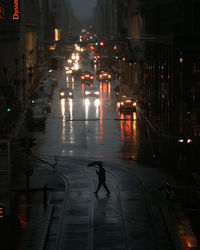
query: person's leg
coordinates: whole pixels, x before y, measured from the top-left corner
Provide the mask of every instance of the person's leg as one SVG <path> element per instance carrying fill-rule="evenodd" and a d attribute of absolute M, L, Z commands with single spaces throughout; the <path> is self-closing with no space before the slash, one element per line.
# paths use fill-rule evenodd
<path fill-rule="evenodd" d="M 93 193 L 98 194 L 98 192 L 102 184 L 100 181 L 98 184 L 97 190 L 96 188 L 96 192 Z"/>
<path fill-rule="evenodd" d="M 107 186 L 105 182 L 103 182 L 103 185 L 105 189 L 107 192 L 107 194 L 110 194 L 110 191 Z"/>

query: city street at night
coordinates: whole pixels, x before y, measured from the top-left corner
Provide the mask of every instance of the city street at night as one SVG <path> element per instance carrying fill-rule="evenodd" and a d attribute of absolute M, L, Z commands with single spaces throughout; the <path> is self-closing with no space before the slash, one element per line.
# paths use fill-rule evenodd
<path fill-rule="evenodd" d="M 0 64 L 0 227 L 1 249 L 6 250 L 193 250 L 200 249 L 200 186 L 199 151 L 200 139 L 200 95 L 199 75 L 200 69 L 200 24 L 198 14 L 200 10 L 200 5 L 197 0 L 193 0 L 190 4 L 181 0 L 175 3 L 171 0 L 149 2 L 145 0 L 40 0 L 36 1 L 0 0 L 0 47 L 2 58 Z"/>

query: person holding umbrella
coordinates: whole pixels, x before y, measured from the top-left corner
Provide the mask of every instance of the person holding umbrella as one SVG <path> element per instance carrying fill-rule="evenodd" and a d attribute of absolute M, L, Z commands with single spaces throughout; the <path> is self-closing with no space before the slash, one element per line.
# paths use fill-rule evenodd
<path fill-rule="evenodd" d="M 96 170 L 96 172 L 98 176 L 98 185 L 96 191 L 95 190 L 94 194 L 98 195 L 98 192 L 101 186 L 103 185 L 103 186 L 107 192 L 106 195 L 108 196 L 110 195 L 110 191 L 107 186 L 105 182 L 106 181 L 106 177 L 105 170 L 103 167 L 103 165 L 101 161 L 96 161 L 98 162 L 93 162 L 87 165 L 89 166 L 93 166 L 97 165 L 99 166 L 99 170 Z"/>

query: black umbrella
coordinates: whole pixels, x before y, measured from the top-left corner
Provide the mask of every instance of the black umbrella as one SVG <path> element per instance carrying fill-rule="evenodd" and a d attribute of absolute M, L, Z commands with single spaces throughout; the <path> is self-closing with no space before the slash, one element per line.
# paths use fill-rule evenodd
<path fill-rule="evenodd" d="M 102 165 L 102 161 L 93 161 L 86 166 L 90 167 L 94 166 L 98 165 L 98 166 Z"/>

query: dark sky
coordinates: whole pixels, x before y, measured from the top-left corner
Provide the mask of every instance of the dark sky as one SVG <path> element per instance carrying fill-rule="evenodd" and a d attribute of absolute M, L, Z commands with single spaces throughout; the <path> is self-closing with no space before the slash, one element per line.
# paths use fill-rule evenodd
<path fill-rule="evenodd" d="M 91 17 L 93 8 L 96 6 L 96 0 L 71 0 L 71 4 L 74 10 L 74 14 L 78 17 L 83 18 Z"/>

